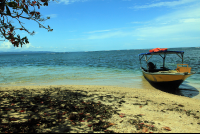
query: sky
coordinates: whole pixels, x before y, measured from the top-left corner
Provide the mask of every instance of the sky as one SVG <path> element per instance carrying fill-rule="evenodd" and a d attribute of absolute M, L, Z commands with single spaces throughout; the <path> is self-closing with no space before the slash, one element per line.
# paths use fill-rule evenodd
<path fill-rule="evenodd" d="M 200 47 L 200 0 L 57 0 L 57 2 L 51 1 L 48 6 L 37 9 L 41 14 L 44 17 L 50 16 L 51 19 L 41 23 L 45 26 L 50 26 L 54 30 L 49 33 L 46 29 L 40 28 L 36 22 L 23 20 L 25 27 L 31 31 L 35 30 L 35 35 L 32 36 L 23 31 L 17 31 L 22 37 L 27 35 L 30 43 L 18 48 L 14 47 L 9 41 L 0 41 L 0 51 L 6 52 L 10 51 L 14 52 L 19 51 L 43 51 L 66 52 L 89 51 L 116 50 L 138 49 L 161 48 L 188 47 Z"/>

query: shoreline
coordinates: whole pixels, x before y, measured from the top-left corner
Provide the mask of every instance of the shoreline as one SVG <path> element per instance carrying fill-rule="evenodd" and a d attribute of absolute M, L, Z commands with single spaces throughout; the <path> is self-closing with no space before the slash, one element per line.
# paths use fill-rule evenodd
<path fill-rule="evenodd" d="M 68 80 L 70 79 L 60 80 L 42 81 L 36 81 L 21 83 L 15 83 L 11 84 L 7 83 L 8 84 L 2 84 L 1 87 L 16 86 L 43 86 L 58 85 L 56 86 L 63 85 L 90 85 L 109 86 L 113 86 L 129 88 L 146 89 L 158 90 L 150 85 L 148 81 L 141 75 L 142 76 L 137 76 L 133 77 L 130 79 L 99 79 L 89 80 L 85 79 L 79 80 Z M 200 101 L 200 96 L 199 91 L 200 93 L 200 85 L 196 83 L 193 83 L 190 81 L 185 80 L 179 87 L 179 89 L 174 92 L 170 92 L 170 93 L 178 95 L 180 95 L 192 98 L 199 99 Z"/>
<path fill-rule="evenodd" d="M 194 98 L 190 98 L 182 96 L 170 94 L 162 91 L 150 89 L 151 88 L 142 89 L 122 87 L 110 86 L 82 85 L 49 85 L 47 86 L 14 86 L 0 87 L 1 95 L 2 96 L 6 94 L 12 95 L 16 95 L 16 92 L 23 91 L 20 96 L 24 95 L 25 98 L 29 98 L 30 103 L 31 96 L 40 96 L 44 95 L 47 91 L 50 93 L 52 98 L 56 99 L 57 102 L 62 101 L 61 99 L 65 92 L 70 93 L 80 93 L 80 98 L 74 99 L 76 101 L 82 98 L 85 102 L 89 101 L 93 101 L 96 105 L 96 103 L 100 102 L 106 106 L 110 106 L 118 112 L 112 114 L 112 117 L 104 120 L 112 124 L 106 129 L 102 132 L 110 131 L 117 132 L 160 132 L 167 133 L 165 132 L 176 133 L 180 132 L 187 133 L 192 133 L 200 131 L 200 113 L 199 109 L 200 105 L 200 100 Z M 63 132 L 67 130 L 59 129 L 59 127 L 64 128 L 62 127 L 66 126 L 70 127 L 68 132 L 97 132 L 92 130 L 88 126 L 91 122 L 83 121 L 85 122 L 76 122 L 75 121 L 76 125 L 72 124 L 75 122 L 69 120 L 69 114 L 71 113 L 66 113 L 62 118 L 63 122 L 59 124 L 59 120 L 55 120 L 58 124 L 49 130 L 50 128 L 40 125 L 38 126 L 42 132 L 46 132 L 50 131 L 55 132 Z M 26 112 L 22 114 L 19 114 L 19 110 L 23 110 L 17 107 L 21 105 L 18 101 L 15 106 L 10 106 L 7 100 L 1 100 L 2 106 L 12 109 L 18 108 L 18 112 L 10 110 L 8 113 L 9 116 L 16 118 L 22 122 L 28 120 L 27 117 L 30 114 L 34 114 L 28 109 L 30 108 L 25 108 Z M 33 116 L 37 118 L 46 113 L 52 113 L 52 118 L 54 117 L 53 113 L 59 112 L 63 112 L 63 110 L 56 109 L 49 111 L 47 107 L 45 107 L 43 110 Z M 44 104 L 38 104 L 39 107 L 44 107 Z M 5 112 L 5 108 L 3 111 L 1 108 L 1 112 Z M 45 106 L 49 105 L 49 103 L 46 103 Z M 59 92 L 63 92 L 63 94 L 59 94 Z M 64 101 L 68 101 L 66 97 Z M 4 119 L 3 122 L 7 122 Z M 10 121 L 13 122 L 18 122 L 16 121 Z M 36 105 L 35 103 L 31 105 Z M 93 122 L 93 127 L 95 126 Z"/>

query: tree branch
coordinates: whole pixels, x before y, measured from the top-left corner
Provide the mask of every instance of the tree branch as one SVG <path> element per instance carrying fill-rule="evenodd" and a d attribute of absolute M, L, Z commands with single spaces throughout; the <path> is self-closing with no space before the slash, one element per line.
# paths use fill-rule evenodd
<path fill-rule="evenodd" d="M 27 37 L 20 38 L 20 37 L 18 34 L 16 38 L 15 35 L 15 30 L 23 30 L 27 32 L 28 34 L 32 35 L 34 34 L 34 30 L 33 33 L 26 29 L 22 23 L 24 23 L 19 19 L 24 18 L 22 19 L 32 20 L 38 23 L 39 27 L 42 28 L 49 30 L 47 31 L 52 31 L 54 30 L 49 27 L 50 26 L 46 27 L 40 23 L 40 21 L 44 21 L 48 19 L 41 18 L 40 12 L 36 12 L 35 7 L 36 6 L 38 6 L 38 10 L 42 4 L 39 2 L 43 2 L 44 7 L 45 6 L 49 6 L 48 5 L 49 0 L 43 1 L 45 0 L 13 0 L 15 1 L 7 0 L 0 0 L 0 13 L 1 17 L 0 20 L 1 24 L 0 29 L 0 33 L 5 39 L 10 41 L 13 45 L 18 47 L 20 43 L 22 47 L 23 44 L 29 43 Z M 15 28 L 10 22 L 8 17 L 10 17 L 17 20 L 21 27 L 22 28 Z M 22 16 L 24 12 L 25 13 L 29 16 L 28 17 Z M 35 9 L 32 11 L 30 11 L 30 7 L 32 7 Z M 13 9 L 12 13 L 11 11 L 10 13 L 10 9 Z M 5 10 L 6 8 L 6 12 Z"/>

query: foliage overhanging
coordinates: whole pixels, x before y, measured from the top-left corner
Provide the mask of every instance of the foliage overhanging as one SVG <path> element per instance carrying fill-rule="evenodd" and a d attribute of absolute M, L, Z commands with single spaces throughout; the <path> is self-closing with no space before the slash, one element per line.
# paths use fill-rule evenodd
<path fill-rule="evenodd" d="M 0 0 L 0 16 L 1 14 L 0 23 L 0 32 L 1 38 L 3 38 L 10 41 L 14 46 L 15 47 L 19 47 L 20 44 L 22 48 L 22 45 L 29 43 L 28 39 L 26 36 L 21 38 L 19 34 L 17 36 L 16 34 L 16 30 L 23 30 L 30 34 L 30 35 L 34 35 L 35 32 L 34 31 L 30 32 L 26 27 L 25 29 L 24 23 L 20 20 L 23 19 L 32 20 L 38 23 L 40 28 L 44 28 L 48 30 L 49 31 L 53 31 L 53 29 L 51 29 L 49 25 L 46 27 L 40 23 L 43 21 L 44 21 L 51 18 L 49 17 L 45 18 L 41 18 L 41 13 L 35 10 L 39 10 L 41 6 L 48 6 L 48 4 L 50 0 Z M 12 23 L 12 19 L 16 20 L 20 25 L 18 26 L 20 27 L 15 27 Z M 51 0 L 53 1 L 55 0 Z"/>

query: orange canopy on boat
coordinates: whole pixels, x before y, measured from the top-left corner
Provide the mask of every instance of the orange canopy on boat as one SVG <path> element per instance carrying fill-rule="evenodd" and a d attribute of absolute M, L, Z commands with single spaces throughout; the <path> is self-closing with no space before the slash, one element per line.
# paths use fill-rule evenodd
<path fill-rule="evenodd" d="M 149 50 L 150 54 L 152 52 L 154 52 L 167 51 L 167 48 L 157 48 Z"/>

